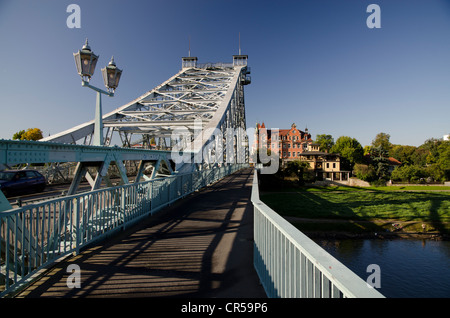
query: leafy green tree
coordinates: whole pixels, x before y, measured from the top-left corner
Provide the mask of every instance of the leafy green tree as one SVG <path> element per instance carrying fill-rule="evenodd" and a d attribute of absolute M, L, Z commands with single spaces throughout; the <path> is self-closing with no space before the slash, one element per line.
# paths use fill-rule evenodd
<path fill-rule="evenodd" d="M 372 146 L 376 148 L 377 147 L 382 147 L 382 148 L 387 150 L 388 151 L 391 149 L 392 145 L 390 142 L 390 135 L 382 132 L 380 133 L 378 133 L 375 138 L 372 142 Z"/>
<path fill-rule="evenodd" d="M 29 128 L 25 131 L 26 130 L 22 130 L 18 132 L 13 135 L 13 140 L 35 140 L 33 141 L 39 140 L 43 138 L 43 134 L 41 130 L 38 128 Z"/>
<path fill-rule="evenodd" d="M 26 140 L 32 140 L 36 141 L 41 139 L 43 138 L 43 134 L 41 130 L 38 128 L 29 128 L 25 133 L 22 138 Z"/>
<path fill-rule="evenodd" d="M 438 164 L 446 180 L 450 180 L 450 141 L 444 141 L 438 146 L 439 157 L 437 160 L 437 164 Z"/>
<path fill-rule="evenodd" d="M 414 183 L 419 181 L 428 177 L 428 174 L 425 168 L 420 167 L 415 165 L 403 165 L 405 166 L 396 167 L 392 173 L 391 176 L 392 180 L 397 181 L 411 182 Z"/>
<path fill-rule="evenodd" d="M 17 132 L 13 135 L 12 139 L 15 140 L 22 140 L 22 136 L 25 134 L 25 130 L 21 130 Z"/>
<path fill-rule="evenodd" d="M 316 135 L 316 138 L 315 142 L 319 144 L 321 152 L 322 151 L 327 151 L 329 152 L 334 145 L 334 140 L 332 136 L 331 135 L 323 134 L 319 134 L 321 135 Z"/>
<path fill-rule="evenodd" d="M 417 147 L 413 146 L 403 145 L 392 145 L 391 149 L 389 151 L 389 156 L 390 156 L 400 161 L 402 164 L 407 165 L 413 164 L 414 161 L 413 158 L 414 153 L 417 151 Z"/>
<path fill-rule="evenodd" d="M 299 185 L 303 185 L 306 181 L 310 181 L 310 177 L 307 171 L 311 168 L 310 167 L 309 163 L 299 160 L 295 160 L 293 161 L 289 161 L 285 169 L 287 173 L 293 174 L 297 177 Z"/>
<path fill-rule="evenodd" d="M 436 181 L 444 181 L 448 180 L 448 178 L 446 179 L 445 173 L 438 164 L 432 164 L 430 165 L 429 165 L 425 168 L 426 174 L 429 177 L 433 180 Z"/>
<path fill-rule="evenodd" d="M 353 170 L 357 178 L 366 181 L 370 182 L 375 180 L 376 178 L 375 170 L 374 170 L 373 166 L 365 164 L 358 164 L 358 163 L 354 165 L 354 170 Z"/>
<path fill-rule="evenodd" d="M 346 136 L 342 136 L 337 139 L 335 145 L 329 150 L 333 153 L 339 153 L 341 158 L 341 170 L 352 170 L 355 163 L 362 163 L 363 155 L 363 149 L 360 143 L 354 138 Z"/>
<path fill-rule="evenodd" d="M 364 145 L 363 151 L 363 155 L 365 156 L 370 154 L 372 150 L 372 146 L 370 146 L 366 145 L 365 147 Z"/>
<path fill-rule="evenodd" d="M 427 157 L 429 156 L 430 152 L 429 150 L 420 146 L 415 151 L 411 156 L 411 164 L 417 165 L 420 166 L 426 166 L 427 164 Z"/>
<path fill-rule="evenodd" d="M 427 165 L 431 164 L 436 163 L 439 157 L 440 153 L 440 146 L 443 142 L 444 141 L 438 139 L 432 138 L 431 138 L 427 140 L 419 147 L 423 150 L 423 155 L 425 158 L 425 162 L 423 162 L 423 156 L 421 164 L 423 165 Z"/>

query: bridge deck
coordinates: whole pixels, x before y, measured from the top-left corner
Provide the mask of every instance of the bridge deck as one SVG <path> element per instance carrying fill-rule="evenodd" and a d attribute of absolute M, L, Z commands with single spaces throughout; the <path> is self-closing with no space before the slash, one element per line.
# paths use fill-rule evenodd
<path fill-rule="evenodd" d="M 253 211 L 250 199 L 252 176 L 251 168 L 234 173 L 207 188 L 180 201 L 156 215 L 125 231 L 107 241 L 94 245 L 77 255 L 57 264 L 48 271 L 36 282 L 23 291 L 18 297 L 172 297 L 266 297 L 253 266 Z M 79 264 L 81 276 L 81 288 L 68 288 L 67 283 L 68 276 L 67 267 L 71 264 Z"/>

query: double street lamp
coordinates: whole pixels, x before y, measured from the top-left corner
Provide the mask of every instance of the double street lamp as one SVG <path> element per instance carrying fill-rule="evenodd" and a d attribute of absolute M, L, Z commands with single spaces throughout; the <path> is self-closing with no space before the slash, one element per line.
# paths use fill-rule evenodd
<path fill-rule="evenodd" d="M 95 115 L 94 134 L 93 145 L 99 146 L 103 145 L 103 126 L 102 119 L 101 96 L 103 94 L 113 97 L 115 90 L 118 86 L 122 71 L 116 67 L 113 56 L 107 66 L 101 70 L 103 77 L 104 83 L 107 89 L 107 91 L 100 89 L 89 84 L 90 79 L 94 73 L 97 61 L 99 56 L 94 54 L 91 50 L 87 38 L 85 43 L 81 50 L 74 54 L 75 61 L 78 73 L 82 79 L 82 86 L 90 88 L 97 92 L 96 107 Z"/>

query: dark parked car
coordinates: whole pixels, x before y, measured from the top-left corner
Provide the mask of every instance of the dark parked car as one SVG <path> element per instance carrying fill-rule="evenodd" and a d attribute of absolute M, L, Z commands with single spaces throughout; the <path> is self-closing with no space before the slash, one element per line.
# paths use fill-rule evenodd
<path fill-rule="evenodd" d="M 7 171 L 0 171 L 0 189 L 5 196 L 10 196 L 33 192 L 39 192 L 43 191 L 46 185 L 46 181 L 44 176 L 38 172 L 34 170 L 9 170 Z"/>

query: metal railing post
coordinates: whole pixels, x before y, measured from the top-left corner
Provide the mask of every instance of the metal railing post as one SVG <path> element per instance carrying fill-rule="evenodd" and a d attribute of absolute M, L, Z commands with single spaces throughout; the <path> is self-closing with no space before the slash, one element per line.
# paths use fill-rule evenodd
<path fill-rule="evenodd" d="M 80 251 L 81 235 L 81 231 L 80 226 L 81 228 L 80 215 L 80 197 L 79 197 L 75 199 L 75 216 L 76 214 L 75 223 L 75 229 L 76 233 L 75 238 L 75 255 L 78 255 Z"/>

